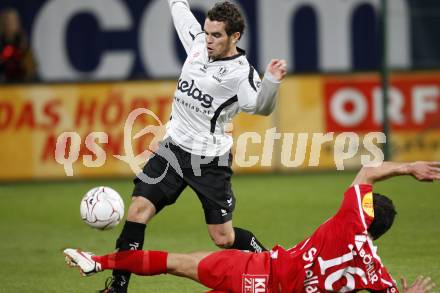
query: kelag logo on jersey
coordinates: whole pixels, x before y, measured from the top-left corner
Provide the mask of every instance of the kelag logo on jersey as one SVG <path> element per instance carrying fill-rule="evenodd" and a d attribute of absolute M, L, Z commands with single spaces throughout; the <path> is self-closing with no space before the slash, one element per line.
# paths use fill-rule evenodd
<path fill-rule="evenodd" d="M 201 105 L 205 108 L 210 108 L 212 104 L 214 98 L 208 94 L 204 94 L 201 90 L 194 86 L 194 80 L 191 80 L 191 83 L 185 80 L 179 79 L 177 87 L 178 90 L 183 93 L 187 93 L 188 96 L 191 97 L 196 100 L 201 101 Z"/>

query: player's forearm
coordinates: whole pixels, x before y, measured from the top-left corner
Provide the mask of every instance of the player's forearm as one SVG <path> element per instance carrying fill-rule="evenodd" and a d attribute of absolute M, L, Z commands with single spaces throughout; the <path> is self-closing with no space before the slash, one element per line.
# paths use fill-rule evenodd
<path fill-rule="evenodd" d="M 393 177 L 403 175 L 411 175 L 410 167 L 410 163 L 387 162 L 383 162 L 380 166 L 374 167 L 363 167 L 359 172 L 354 180 L 353 184 L 373 184 L 378 181 L 384 180 Z"/>
<path fill-rule="evenodd" d="M 256 109 L 255 113 L 266 116 L 271 114 L 275 108 L 276 102 L 276 98 L 279 87 L 280 82 L 267 71 L 262 81 L 261 87 L 258 93 L 256 103 Z"/>
<path fill-rule="evenodd" d="M 380 166 L 376 167 L 363 167 L 359 172 L 354 180 L 353 184 L 372 184 L 377 181 L 383 180 L 394 176 L 403 175 L 410 175 L 419 181 L 426 181 L 431 182 L 435 180 L 440 180 L 440 162 L 430 162 L 418 161 L 416 162 L 407 163 L 387 162 L 383 162 Z"/>
<path fill-rule="evenodd" d="M 168 0 L 173 21 L 174 26 L 181 41 L 185 49 L 188 53 L 195 36 L 202 31 L 200 25 L 197 20 L 194 16 L 190 9 L 188 2 L 185 0 Z"/>
<path fill-rule="evenodd" d="M 168 2 L 170 9 L 172 9 L 174 5 L 178 5 L 180 3 L 189 8 L 189 4 L 188 4 L 187 0 L 168 0 Z"/>
<path fill-rule="evenodd" d="M 187 1 L 181 1 L 169 0 L 169 4 L 172 17 L 175 28 L 178 32 L 182 32 L 190 27 L 193 22 L 197 22 L 197 21 L 190 10 L 189 5 Z"/>

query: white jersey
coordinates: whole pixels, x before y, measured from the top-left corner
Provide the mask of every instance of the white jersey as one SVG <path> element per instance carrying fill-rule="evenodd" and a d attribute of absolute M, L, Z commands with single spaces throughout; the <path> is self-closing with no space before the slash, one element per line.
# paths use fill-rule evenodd
<path fill-rule="evenodd" d="M 170 121 L 167 124 L 167 131 L 166 136 L 170 136 L 182 149 L 192 154 L 210 156 L 219 156 L 229 151 L 233 143 L 231 135 L 225 133 L 225 125 L 238 113 L 242 111 L 247 113 L 269 115 L 274 109 L 279 82 L 269 74 L 265 73 L 265 78 L 261 81 L 258 74 L 247 60 L 243 50 L 238 49 L 239 54 L 219 60 L 211 60 L 208 56 L 205 40 L 205 35 L 200 25 L 192 14 L 186 1 L 182 0 L 169 0 L 172 15 L 175 27 L 187 54 L 187 58 L 183 66 L 174 96 Z"/>

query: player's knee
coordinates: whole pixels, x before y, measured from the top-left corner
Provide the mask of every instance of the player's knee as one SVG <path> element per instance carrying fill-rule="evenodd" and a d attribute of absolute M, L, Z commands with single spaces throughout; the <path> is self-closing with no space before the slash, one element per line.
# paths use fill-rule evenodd
<path fill-rule="evenodd" d="M 127 220 L 130 221 L 141 223 L 146 223 L 155 215 L 156 211 L 156 209 L 154 205 L 147 199 L 143 197 L 139 196 L 133 196 L 132 201 L 128 210 L 127 216 Z"/>
<path fill-rule="evenodd" d="M 167 260 L 167 272 L 174 275 L 190 278 L 196 280 L 198 279 L 198 266 L 201 258 L 196 255 L 188 254 L 181 254 L 169 253 Z"/>
<path fill-rule="evenodd" d="M 229 233 L 217 233 L 213 235 L 211 235 L 212 239 L 216 246 L 220 247 L 221 248 L 229 248 L 233 246 L 234 240 L 233 234 Z"/>

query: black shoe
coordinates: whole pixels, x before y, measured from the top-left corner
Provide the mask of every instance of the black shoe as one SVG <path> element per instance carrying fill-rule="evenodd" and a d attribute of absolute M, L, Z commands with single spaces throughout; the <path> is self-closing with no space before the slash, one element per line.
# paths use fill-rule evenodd
<path fill-rule="evenodd" d="M 100 293 L 127 293 L 127 287 L 126 285 L 127 283 L 124 276 L 120 276 L 116 277 L 113 276 L 108 278 L 105 283 L 105 288 L 101 290 L 97 291 Z"/>

